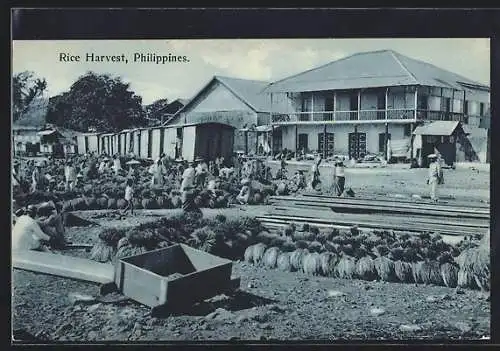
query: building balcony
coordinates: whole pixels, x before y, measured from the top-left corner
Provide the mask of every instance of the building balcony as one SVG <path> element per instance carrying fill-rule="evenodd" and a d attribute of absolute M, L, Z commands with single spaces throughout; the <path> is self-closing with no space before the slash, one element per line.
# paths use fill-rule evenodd
<path fill-rule="evenodd" d="M 309 112 L 277 113 L 272 113 L 272 123 L 277 125 L 296 124 L 332 124 L 336 123 L 341 124 L 381 123 L 407 123 L 427 120 L 432 121 L 442 120 L 445 121 L 458 121 L 466 124 L 477 125 L 482 124 L 488 117 L 469 115 L 459 112 L 433 111 L 418 109 L 415 114 L 415 109 L 389 109 L 387 110 L 371 110 L 349 111 L 321 111 Z"/>
<path fill-rule="evenodd" d="M 312 124 L 319 123 L 343 123 L 347 124 L 351 123 L 376 122 L 384 123 L 389 121 L 394 122 L 415 121 L 415 109 L 384 109 L 380 110 L 340 111 L 324 111 L 304 112 L 282 113 L 279 114 L 275 113 L 272 114 L 272 124 L 295 124 L 308 123 Z"/>

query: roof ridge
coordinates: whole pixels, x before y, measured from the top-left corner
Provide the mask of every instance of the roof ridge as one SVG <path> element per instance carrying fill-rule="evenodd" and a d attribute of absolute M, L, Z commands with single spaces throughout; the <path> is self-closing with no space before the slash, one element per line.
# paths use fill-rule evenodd
<path fill-rule="evenodd" d="M 250 79 L 235 77 L 226 76 L 218 75 L 213 76 L 218 79 L 223 79 L 236 80 L 240 80 L 252 82 L 256 82 L 268 84 L 270 83 L 269 81 L 259 80 L 254 79 Z"/>
<path fill-rule="evenodd" d="M 393 50 L 389 50 L 389 51 L 391 55 L 398 63 L 413 79 L 416 83 L 420 83 L 416 77 L 401 61 L 399 57 L 401 54 Z"/>
<path fill-rule="evenodd" d="M 302 71 L 298 73 L 281 79 L 270 83 L 269 86 L 276 84 L 288 79 L 297 77 L 303 74 L 308 73 L 315 70 L 326 67 L 334 63 L 337 63 L 359 55 L 365 55 L 378 53 L 385 52 L 393 52 L 393 50 L 389 49 L 383 49 L 379 50 L 376 50 L 357 52 L 346 56 L 336 60 L 330 61 L 324 64 L 310 69 L 305 71 Z"/>

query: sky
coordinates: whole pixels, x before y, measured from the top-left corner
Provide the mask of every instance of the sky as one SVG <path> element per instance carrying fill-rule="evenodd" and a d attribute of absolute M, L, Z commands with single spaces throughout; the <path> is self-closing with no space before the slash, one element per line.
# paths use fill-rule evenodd
<path fill-rule="evenodd" d="M 53 96 L 69 90 L 71 84 L 88 71 L 111 74 L 129 82 L 132 90 L 142 97 L 144 105 L 161 98 L 166 98 L 172 101 L 178 98 L 191 98 L 215 75 L 273 82 L 358 52 L 391 49 L 412 58 L 422 60 L 464 76 L 477 82 L 490 85 L 490 40 L 483 38 L 454 38 L 436 39 L 426 38 L 422 39 L 267 39 L 191 40 L 143 40 L 13 41 L 12 56 L 13 74 L 28 70 L 47 80 L 47 96 Z M 134 62 L 134 53 L 152 56 L 186 56 L 189 62 Z M 85 62 L 86 54 L 98 55 L 123 55 L 129 62 Z M 65 58 L 80 56 L 80 62 L 61 62 L 61 53 Z"/>

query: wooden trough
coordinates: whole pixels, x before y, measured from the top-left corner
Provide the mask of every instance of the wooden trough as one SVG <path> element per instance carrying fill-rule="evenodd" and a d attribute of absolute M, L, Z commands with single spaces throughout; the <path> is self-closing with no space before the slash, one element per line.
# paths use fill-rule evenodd
<path fill-rule="evenodd" d="M 218 257 L 182 244 L 176 244 L 172 246 L 121 259 L 116 264 L 115 282 L 119 290 L 125 295 L 143 304 L 153 308 L 168 305 L 174 305 L 179 306 L 194 303 L 234 289 L 239 287 L 239 278 L 231 281 L 232 261 Z"/>
<path fill-rule="evenodd" d="M 218 257 L 182 244 L 175 245 L 141 254 L 120 259 L 115 265 L 96 262 L 86 259 L 44 252 L 30 251 L 18 251 L 13 254 L 12 264 L 14 268 L 102 284 L 101 289 L 102 295 L 117 289 L 124 295 L 144 305 L 157 309 L 186 306 L 223 293 L 229 293 L 239 288 L 240 284 L 240 278 L 231 279 L 232 267 L 232 261 Z"/>

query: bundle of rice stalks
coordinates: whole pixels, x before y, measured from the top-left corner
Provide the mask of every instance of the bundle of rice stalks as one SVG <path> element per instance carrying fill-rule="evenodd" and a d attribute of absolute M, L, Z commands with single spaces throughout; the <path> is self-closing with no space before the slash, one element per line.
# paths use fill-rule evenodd
<path fill-rule="evenodd" d="M 423 272 L 422 267 L 424 263 L 423 261 L 419 261 L 417 262 L 413 262 L 412 265 L 412 274 L 414 282 L 418 284 L 424 283 Z"/>
<path fill-rule="evenodd" d="M 426 284 L 432 284 L 440 286 L 444 285 L 441 274 L 440 266 L 438 262 L 436 261 L 424 261 L 424 262 L 421 268 L 422 270 L 422 275 L 423 283 Z"/>
<path fill-rule="evenodd" d="M 306 254 L 303 260 L 303 272 L 307 274 L 314 275 L 319 275 L 321 272 L 321 265 L 320 254 L 316 252 Z"/>
<path fill-rule="evenodd" d="M 282 246 L 285 242 L 289 242 L 289 240 L 288 239 L 277 234 L 272 234 L 275 235 L 274 239 L 271 240 L 270 244 L 271 246 L 282 247 Z"/>
<path fill-rule="evenodd" d="M 117 200 L 115 198 L 112 198 L 108 199 L 107 209 L 117 209 Z"/>
<path fill-rule="evenodd" d="M 127 204 L 126 200 L 121 198 L 117 200 L 117 208 L 122 210 L 123 208 L 124 210 Z"/>
<path fill-rule="evenodd" d="M 394 266 L 395 274 L 398 280 L 403 283 L 410 283 L 412 280 L 413 282 L 412 264 L 408 262 L 398 260 L 394 262 Z"/>
<path fill-rule="evenodd" d="M 382 257 L 388 255 L 390 251 L 388 247 L 385 245 L 378 245 L 371 251 L 378 257 Z"/>
<path fill-rule="evenodd" d="M 244 260 L 249 263 L 253 263 L 253 258 L 254 246 L 256 245 L 251 245 L 247 247 L 244 253 Z"/>
<path fill-rule="evenodd" d="M 99 209 L 107 209 L 108 199 L 105 197 L 101 197 L 97 199 L 97 204 Z"/>
<path fill-rule="evenodd" d="M 335 244 L 331 241 L 326 241 L 324 244 L 325 249 L 327 252 L 338 253 L 338 248 L 339 248 L 338 244 Z"/>
<path fill-rule="evenodd" d="M 329 240 L 329 236 L 328 236 L 327 232 L 321 231 L 316 237 L 316 241 L 317 241 L 322 244 L 324 244 Z"/>
<path fill-rule="evenodd" d="M 307 241 L 303 240 L 297 240 L 299 241 L 295 241 L 295 245 L 296 249 L 307 249 L 309 245 L 309 243 Z"/>
<path fill-rule="evenodd" d="M 295 250 L 296 249 L 295 244 L 291 238 L 287 238 L 287 239 L 281 246 L 281 251 L 286 252 L 291 252 Z"/>
<path fill-rule="evenodd" d="M 339 278 L 346 279 L 352 279 L 355 277 L 356 273 L 356 259 L 353 257 L 346 255 L 342 255 L 336 267 L 336 271 L 335 273 Z"/>
<path fill-rule="evenodd" d="M 292 225 L 288 225 L 284 227 L 282 231 L 282 235 L 286 237 L 293 237 L 294 231 L 295 231 L 293 226 Z"/>
<path fill-rule="evenodd" d="M 353 256 L 354 254 L 354 249 L 352 244 L 343 244 L 342 246 L 341 244 L 339 250 L 344 254 L 348 256 Z"/>
<path fill-rule="evenodd" d="M 92 197 L 88 197 L 85 199 L 87 208 L 90 210 L 96 210 L 98 209 L 98 205 L 97 200 L 95 197 L 91 196 Z"/>
<path fill-rule="evenodd" d="M 376 267 L 377 273 L 378 275 L 381 280 L 389 282 L 392 282 L 396 280 L 394 262 L 388 258 L 383 256 L 374 259 L 375 269 Z"/>
<path fill-rule="evenodd" d="M 447 262 L 443 264 L 441 264 L 440 269 L 441 276 L 445 286 L 452 288 L 453 288 L 457 287 L 458 281 L 458 277 L 459 267 L 453 263 Z"/>
<path fill-rule="evenodd" d="M 377 279 L 378 274 L 376 269 L 374 260 L 370 257 L 366 256 L 359 259 L 356 264 L 356 276 L 361 279 L 363 280 L 367 280 L 369 281 Z"/>
<path fill-rule="evenodd" d="M 217 214 L 215 218 L 216 221 L 220 223 L 225 223 L 227 220 L 226 216 L 222 214 Z"/>
<path fill-rule="evenodd" d="M 126 237 L 125 237 L 119 240 L 117 250 L 115 257 L 115 260 L 119 260 L 119 259 L 131 256 L 142 254 L 148 251 L 145 248 L 141 246 L 135 246 L 130 243 L 128 238 Z"/>
<path fill-rule="evenodd" d="M 297 249 L 291 253 L 290 260 L 291 265 L 294 271 L 301 271 L 303 267 L 303 261 L 305 256 L 309 253 L 307 249 Z"/>
<path fill-rule="evenodd" d="M 306 233 L 308 233 L 309 232 L 296 231 L 292 233 L 292 237 L 294 241 L 307 241 L 306 236 L 307 238 Z"/>
<path fill-rule="evenodd" d="M 121 238 L 125 237 L 125 231 L 114 228 L 106 228 L 98 235 L 99 239 L 100 239 L 107 244 L 113 247 L 116 247 L 118 243 Z"/>
<path fill-rule="evenodd" d="M 90 259 L 99 262 L 103 263 L 107 262 L 112 261 L 112 260 L 116 253 L 116 249 L 115 247 L 110 245 L 106 242 L 104 240 L 100 239 L 92 248 L 90 254 Z"/>
<path fill-rule="evenodd" d="M 320 242 L 316 241 L 313 241 L 309 243 L 308 248 L 309 251 L 312 252 L 320 253 L 321 249 L 322 251 L 323 246 Z"/>
<path fill-rule="evenodd" d="M 149 198 L 143 198 L 141 202 L 144 209 L 157 209 L 158 207 L 158 205 L 155 199 Z"/>
<path fill-rule="evenodd" d="M 212 252 L 217 244 L 217 235 L 210 227 L 206 226 L 205 227 L 199 228 L 195 230 L 191 233 L 189 241 L 190 245 L 203 251 L 208 252 Z"/>
<path fill-rule="evenodd" d="M 181 208 L 182 206 L 182 200 L 180 196 L 173 196 L 171 199 L 172 204 L 173 208 Z"/>
<path fill-rule="evenodd" d="M 279 237 L 279 235 L 270 233 L 270 232 L 267 231 L 263 231 L 258 234 L 257 233 L 256 240 L 259 242 L 263 243 L 267 245 L 271 245 L 271 242 L 278 237 Z"/>
<path fill-rule="evenodd" d="M 457 279 L 457 283 L 458 287 L 475 289 L 477 285 L 474 278 L 473 273 L 465 269 L 461 268 L 460 268 L 458 272 Z"/>
<path fill-rule="evenodd" d="M 336 266 L 339 260 L 339 258 L 336 254 L 329 252 L 325 252 L 321 254 L 320 255 L 321 275 L 328 277 L 333 277 L 335 274 Z"/>
<path fill-rule="evenodd" d="M 255 245 L 253 251 L 253 263 L 256 265 L 260 265 L 263 260 L 264 255 L 267 248 L 267 246 L 266 245 L 262 243 L 259 243 Z"/>
<path fill-rule="evenodd" d="M 277 268 L 282 271 L 289 272 L 293 271 L 292 270 L 292 266 L 290 260 L 291 254 L 288 252 L 284 252 L 280 253 L 277 259 Z"/>
<path fill-rule="evenodd" d="M 281 253 L 279 249 L 276 247 L 271 247 L 266 250 L 264 254 L 263 259 L 264 266 L 265 266 L 272 269 L 276 267 L 277 263 L 277 259 L 280 253 Z"/>
<path fill-rule="evenodd" d="M 87 210 L 87 208 L 85 200 L 82 198 L 76 198 L 78 199 L 71 200 L 74 210 L 78 211 Z"/>

